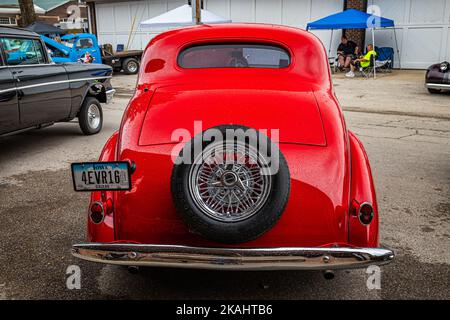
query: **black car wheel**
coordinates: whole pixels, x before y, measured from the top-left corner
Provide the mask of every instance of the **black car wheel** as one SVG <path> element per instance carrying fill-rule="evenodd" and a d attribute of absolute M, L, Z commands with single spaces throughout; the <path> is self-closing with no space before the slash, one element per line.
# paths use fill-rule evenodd
<path fill-rule="evenodd" d="M 441 93 L 441 90 L 440 89 L 436 89 L 428 88 L 428 92 L 432 94 L 436 94 Z"/>
<path fill-rule="evenodd" d="M 139 70 L 139 62 L 137 59 L 133 58 L 128 58 L 126 59 L 125 59 L 122 65 L 122 67 L 124 71 L 124 73 L 129 75 L 134 74 L 136 74 Z"/>
<path fill-rule="evenodd" d="M 101 131 L 103 122 L 103 115 L 102 108 L 100 102 L 96 98 L 92 97 L 86 97 L 83 103 L 78 116 L 80 128 L 84 134 L 89 135 L 95 134 Z"/>
<path fill-rule="evenodd" d="M 171 187 L 175 205 L 183 220 L 192 232 L 197 233 L 212 241 L 231 244 L 245 242 L 255 239 L 272 228 L 281 216 L 287 203 L 290 191 L 290 177 L 289 170 L 283 155 L 278 148 L 268 137 L 260 135 L 256 137 L 256 143 L 251 143 L 247 140 L 243 142 L 236 139 L 211 141 L 205 142 L 202 138 L 209 135 L 210 128 L 186 144 L 181 152 L 172 172 Z M 211 128 L 220 131 L 225 138 L 227 129 L 238 130 L 246 130 L 246 127 L 230 125 Z M 266 145 L 269 152 L 261 152 L 261 145 Z M 184 163 L 186 154 L 190 155 L 188 163 Z"/>

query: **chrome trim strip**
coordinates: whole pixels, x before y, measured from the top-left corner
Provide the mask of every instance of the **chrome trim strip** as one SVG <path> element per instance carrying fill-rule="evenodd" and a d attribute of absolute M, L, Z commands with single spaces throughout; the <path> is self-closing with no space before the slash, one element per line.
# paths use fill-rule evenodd
<path fill-rule="evenodd" d="M 113 76 L 105 76 L 101 77 L 94 77 L 88 78 L 72 79 L 64 80 L 48 82 L 30 85 L 16 87 L 2 90 L 0 90 L 0 94 L 8 92 L 15 90 L 19 90 L 37 87 L 49 85 L 51 85 L 63 83 L 67 83 L 83 81 L 106 79 L 112 78 L 111 77 Z"/>
<path fill-rule="evenodd" d="M 48 66 L 52 66 L 56 64 L 57 63 L 51 62 L 53 63 L 37 64 L 33 64 L 15 65 L 4 65 L 0 66 L 0 68 L 14 68 L 31 67 L 35 67 Z"/>
<path fill-rule="evenodd" d="M 17 90 L 17 89 L 15 86 L 14 88 L 4 89 L 5 90 L 0 90 L 0 94 L 8 92 Z"/>
<path fill-rule="evenodd" d="M 450 90 L 450 84 L 446 84 L 430 83 L 426 83 L 426 87 L 432 89 L 439 89 Z"/>
<path fill-rule="evenodd" d="M 53 63 L 43 63 L 41 64 L 32 64 L 16 65 L 7 65 L 3 67 L 5 67 L 12 68 L 27 67 L 31 67 L 46 66 L 50 66 L 55 64 Z"/>
<path fill-rule="evenodd" d="M 94 262 L 117 265 L 169 267 L 203 269 L 234 270 L 315 270 L 362 268 L 372 265 L 381 265 L 389 263 L 394 257 L 393 251 L 382 248 L 360 248 L 340 247 L 336 248 L 310 247 L 251 248 L 211 248 L 169 245 L 126 244 L 122 243 L 83 243 L 72 245 L 72 255 L 85 260 Z"/>

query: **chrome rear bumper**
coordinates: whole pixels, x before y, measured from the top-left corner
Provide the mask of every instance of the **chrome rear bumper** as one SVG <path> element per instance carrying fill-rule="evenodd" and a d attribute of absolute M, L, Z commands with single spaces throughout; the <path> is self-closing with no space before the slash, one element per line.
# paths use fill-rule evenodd
<path fill-rule="evenodd" d="M 433 89 L 450 90 L 450 84 L 430 83 L 426 83 L 426 88 Z"/>
<path fill-rule="evenodd" d="M 343 247 L 337 248 L 305 247 L 291 248 L 211 248 L 168 245 L 158 245 L 111 243 L 86 243 L 73 245 L 72 254 L 76 257 L 89 261 L 110 264 L 130 266 L 150 266 L 204 269 L 233 270 L 326 270 L 358 268 L 362 268 L 372 265 L 380 265 L 389 263 L 394 258 L 394 254 L 391 250 L 380 248 L 353 248 Z"/>

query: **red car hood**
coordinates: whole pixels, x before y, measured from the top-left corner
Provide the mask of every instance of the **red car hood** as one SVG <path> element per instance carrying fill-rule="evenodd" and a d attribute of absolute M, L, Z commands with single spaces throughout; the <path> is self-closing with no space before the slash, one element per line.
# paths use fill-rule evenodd
<path fill-rule="evenodd" d="M 320 112 L 313 93 L 308 91 L 300 92 L 293 90 L 282 90 L 274 88 L 269 85 L 265 88 L 205 88 L 196 88 L 191 85 L 174 85 L 157 89 L 153 96 L 144 121 L 139 140 L 139 145 L 152 145 L 170 143 L 179 143 L 178 139 L 173 140 L 172 135 L 176 129 L 184 129 L 189 131 L 191 137 L 211 127 L 227 124 L 241 125 L 261 130 L 266 128 L 269 138 L 273 129 L 279 129 L 279 142 L 326 146 L 326 141 Z M 197 127 L 194 131 L 194 121 L 201 121 L 201 128 Z"/>

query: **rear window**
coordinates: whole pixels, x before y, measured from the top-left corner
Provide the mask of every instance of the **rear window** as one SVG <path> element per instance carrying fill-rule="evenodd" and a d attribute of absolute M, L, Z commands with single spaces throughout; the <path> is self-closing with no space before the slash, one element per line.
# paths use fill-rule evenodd
<path fill-rule="evenodd" d="M 261 44 L 220 44 L 198 45 L 187 48 L 180 52 L 178 59 L 178 65 L 183 68 L 193 69 L 198 68 L 284 68 L 289 66 L 291 60 L 288 52 L 284 49 L 278 46 Z"/>

